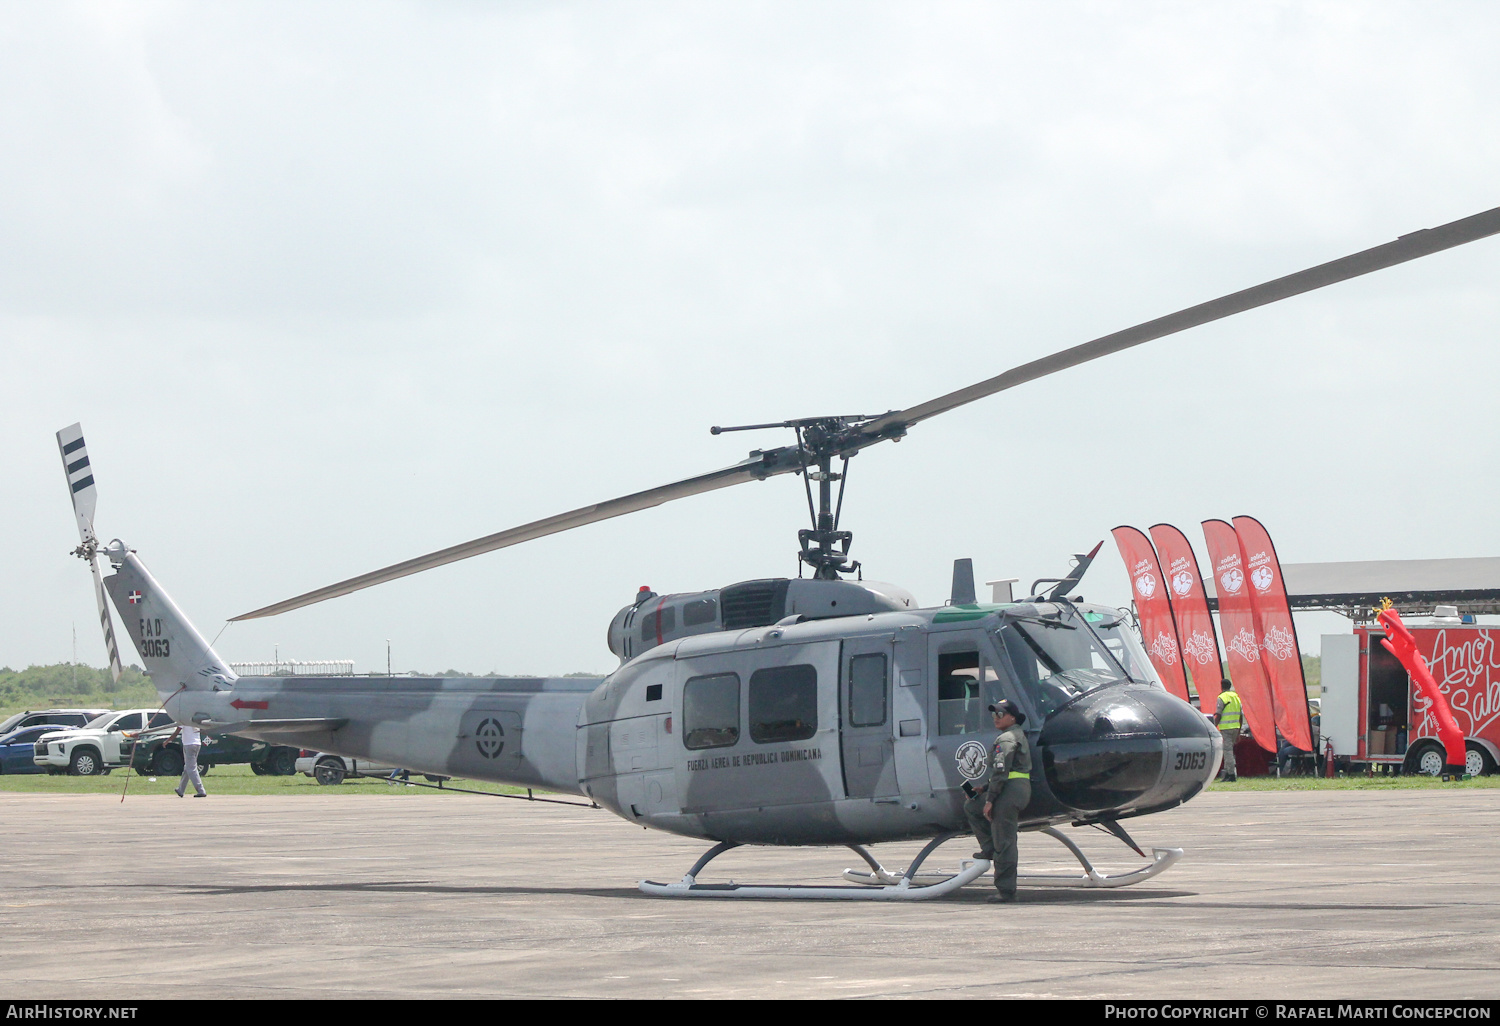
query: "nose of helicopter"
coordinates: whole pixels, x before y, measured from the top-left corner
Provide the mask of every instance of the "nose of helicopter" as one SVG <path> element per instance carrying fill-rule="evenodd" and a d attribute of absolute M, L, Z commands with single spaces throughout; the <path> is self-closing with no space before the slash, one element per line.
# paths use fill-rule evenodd
<path fill-rule="evenodd" d="M 1164 691 L 1150 686 L 1120 685 L 1101 690 L 1049 716 L 1040 736 L 1044 773 L 1054 796 L 1067 807 L 1086 813 L 1106 811 L 1123 812 L 1171 807 L 1195 795 L 1217 772 L 1222 755 L 1220 735 L 1200 712 Z"/>

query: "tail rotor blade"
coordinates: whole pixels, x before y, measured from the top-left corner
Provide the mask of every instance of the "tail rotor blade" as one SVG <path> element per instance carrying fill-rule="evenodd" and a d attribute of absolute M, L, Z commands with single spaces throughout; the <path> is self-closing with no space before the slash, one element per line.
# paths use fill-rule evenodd
<path fill-rule="evenodd" d="M 97 561 L 91 557 L 89 561 L 99 613 L 100 623 L 104 636 L 109 662 L 110 669 L 114 683 L 118 685 L 121 679 L 122 667 L 111 617 Z"/>
<path fill-rule="evenodd" d="M 97 496 L 93 475 L 80 423 L 76 423 L 57 432 L 56 435 L 81 539 L 86 544 L 95 537 L 93 527 Z"/>
<path fill-rule="evenodd" d="M 56 432 L 56 436 L 82 544 L 77 553 L 88 562 L 92 576 L 99 616 L 114 684 L 121 681 L 122 666 L 104 587 L 95 554 L 97 539 L 93 526 L 98 495 L 80 423 L 76 423 Z"/>

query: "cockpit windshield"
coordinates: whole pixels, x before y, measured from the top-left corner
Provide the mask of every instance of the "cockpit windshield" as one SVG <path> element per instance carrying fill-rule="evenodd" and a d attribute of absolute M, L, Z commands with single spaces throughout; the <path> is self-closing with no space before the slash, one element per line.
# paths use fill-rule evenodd
<path fill-rule="evenodd" d="M 1125 669 L 1132 680 L 1150 683 L 1156 686 L 1164 687 L 1157 672 L 1151 663 L 1125 613 L 1117 610 L 1107 614 L 1088 609 L 1084 615 L 1114 657 Z"/>
<path fill-rule="evenodd" d="M 1020 685 L 1033 695 L 1044 716 L 1080 695 L 1123 679 L 1150 680 L 1140 669 L 1126 637 L 1123 618 L 1110 620 L 1091 610 L 1083 613 L 1069 603 L 1016 608 L 1003 615 L 999 637 Z"/>

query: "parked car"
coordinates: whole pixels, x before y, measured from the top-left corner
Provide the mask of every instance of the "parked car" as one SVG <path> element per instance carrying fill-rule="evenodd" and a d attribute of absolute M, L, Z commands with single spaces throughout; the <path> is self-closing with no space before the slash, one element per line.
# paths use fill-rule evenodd
<path fill-rule="evenodd" d="M 57 724 L 29 725 L 0 736 L 0 774 L 27 774 L 44 772 L 33 761 L 35 743 L 42 735 L 68 728 Z"/>
<path fill-rule="evenodd" d="M 217 765 L 248 764 L 256 775 L 292 775 L 299 750 L 228 734 L 211 734 L 203 731 L 198 759 L 201 771 Z M 183 754 L 181 742 L 174 724 L 146 731 L 137 737 L 130 763 L 138 774 L 156 773 L 175 777 L 183 771 Z"/>
<path fill-rule="evenodd" d="M 34 744 L 33 763 L 47 772 L 77 775 L 96 775 L 123 766 L 130 757 L 135 733 L 150 728 L 174 725 L 170 715 L 156 709 L 137 709 L 102 714 L 80 728 L 45 733 Z"/>
<path fill-rule="evenodd" d="M 99 716 L 109 713 L 108 709 L 97 709 L 71 708 L 70 709 L 28 710 L 13 714 L 0 722 L 0 737 L 22 728 L 37 725 L 53 725 L 55 729 L 74 727 L 81 727 Z"/>
<path fill-rule="evenodd" d="M 301 756 L 296 760 L 295 771 L 304 775 L 313 777 L 320 785 L 338 785 L 351 776 L 375 776 L 408 779 L 412 772 L 405 768 L 330 753 L 302 750 Z M 427 780 L 435 782 L 450 779 L 449 777 L 423 774 Z"/>

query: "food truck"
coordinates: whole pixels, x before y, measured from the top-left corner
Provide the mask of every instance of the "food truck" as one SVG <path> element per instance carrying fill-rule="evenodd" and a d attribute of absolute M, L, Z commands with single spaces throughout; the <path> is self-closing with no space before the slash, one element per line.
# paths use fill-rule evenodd
<path fill-rule="evenodd" d="M 1414 686 L 1407 671 L 1380 642 L 1385 633 L 1378 625 L 1356 625 L 1352 634 L 1322 636 L 1321 736 L 1326 752 L 1330 746 L 1337 766 L 1364 764 L 1400 766 L 1405 773 L 1441 774 L 1446 761 L 1432 704 Z M 1465 623 L 1454 607 L 1440 607 L 1430 622 L 1408 622 L 1420 652 L 1447 701 L 1465 739 L 1467 772 L 1476 776 L 1495 772 L 1500 760 L 1500 628 Z"/>

